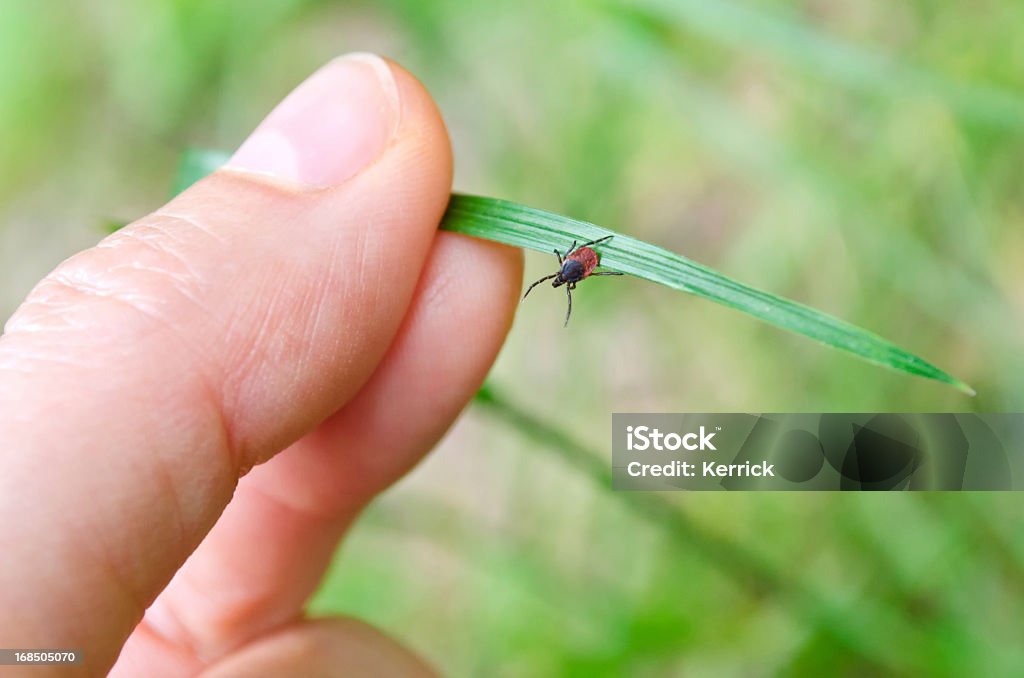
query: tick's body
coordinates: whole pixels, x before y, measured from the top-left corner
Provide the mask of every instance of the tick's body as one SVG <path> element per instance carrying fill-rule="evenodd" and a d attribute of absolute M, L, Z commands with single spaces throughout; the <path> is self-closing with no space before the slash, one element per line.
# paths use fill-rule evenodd
<path fill-rule="evenodd" d="M 599 263 L 599 254 L 589 246 L 603 243 L 614 236 L 608 236 L 587 243 L 577 248 L 575 240 L 563 256 L 557 249 L 553 251 L 559 260 L 560 270 L 554 274 L 539 279 L 529 287 L 524 295 L 523 300 L 535 286 L 542 282 L 553 278 L 552 287 L 556 288 L 565 284 L 568 301 L 568 309 L 565 321 L 566 326 L 571 314 L 572 303 L 571 290 L 575 289 L 577 283 L 592 275 L 598 276 L 607 275 L 623 275 L 617 272 L 594 272 Z"/>
<path fill-rule="evenodd" d="M 596 252 L 589 247 L 583 246 L 570 253 L 562 262 L 560 274 L 564 281 L 568 283 L 574 283 L 584 279 L 593 273 L 599 262 L 599 258 Z"/>

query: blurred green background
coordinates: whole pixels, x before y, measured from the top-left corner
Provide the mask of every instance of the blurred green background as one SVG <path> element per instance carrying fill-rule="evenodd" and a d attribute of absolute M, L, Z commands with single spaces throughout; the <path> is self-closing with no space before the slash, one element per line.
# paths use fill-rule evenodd
<path fill-rule="evenodd" d="M 1022 409 L 1024 292 L 1024 4 L 1012 0 L 960 3 L 815 0 L 464 3 L 451 0 L 85 3 L 11 2 L 0 2 L 0 312 L 6 318 L 35 281 L 66 256 L 97 241 L 103 219 L 131 219 L 162 204 L 183 147 L 234 148 L 276 102 L 316 67 L 341 52 L 367 49 L 393 57 L 423 79 L 444 112 L 455 146 L 457 190 L 502 197 L 599 223 L 675 250 L 758 287 L 808 303 L 889 338 L 975 386 L 978 397 L 871 366 L 723 308 L 630 278 L 600 280 L 579 288 L 572 325 L 563 331 L 564 296 L 540 292 L 523 307 L 490 382 L 493 398 L 472 408 L 427 462 L 375 504 L 350 536 L 313 608 L 357 615 L 388 630 L 450 675 L 729 675 L 1020 674 L 1024 669 L 1019 623 L 1024 614 L 1024 526 L 1019 495 L 616 494 L 603 484 L 613 411 L 1001 411 Z M 528 255 L 527 280 L 551 271 L 553 257 Z"/>

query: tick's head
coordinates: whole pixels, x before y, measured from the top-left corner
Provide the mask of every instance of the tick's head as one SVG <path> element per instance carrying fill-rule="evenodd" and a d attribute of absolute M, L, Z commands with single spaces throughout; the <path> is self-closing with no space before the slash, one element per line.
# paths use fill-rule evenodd
<path fill-rule="evenodd" d="M 556 279 L 560 281 L 559 284 L 570 283 L 574 283 L 582 280 L 585 276 L 586 270 L 584 266 L 580 261 L 573 259 L 566 259 L 563 264 Z"/>
<path fill-rule="evenodd" d="M 557 288 L 563 285 L 567 282 L 563 277 L 560 271 L 556 276 L 552 282 L 552 287 Z"/>

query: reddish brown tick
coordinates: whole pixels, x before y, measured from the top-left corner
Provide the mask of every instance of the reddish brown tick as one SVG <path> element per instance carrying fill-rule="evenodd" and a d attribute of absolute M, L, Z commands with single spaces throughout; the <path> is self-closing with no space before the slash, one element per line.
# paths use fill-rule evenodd
<path fill-rule="evenodd" d="M 590 276 L 619 275 L 624 275 L 618 272 L 593 272 L 599 263 L 599 255 L 590 247 L 611 239 L 614 236 L 610 235 L 584 244 L 578 247 L 575 240 L 563 256 L 556 248 L 554 252 L 561 268 L 555 273 L 541 278 L 530 285 L 523 297 L 523 301 L 533 288 L 540 283 L 553 278 L 552 287 L 556 288 L 565 284 L 568 301 L 568 308 L 565 323 L 566 327 L 571 314 L 572 306 L 571 290 L 575 289 L 578 282 Z"/>

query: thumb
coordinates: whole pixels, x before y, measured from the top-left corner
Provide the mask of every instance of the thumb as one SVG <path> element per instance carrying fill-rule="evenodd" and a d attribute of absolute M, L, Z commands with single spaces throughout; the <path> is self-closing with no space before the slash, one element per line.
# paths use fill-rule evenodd
<path fill-rule="evenodd" d="M 0 345 L 0 532 L 24 554 L 0 563 L 0 636 L 8 646 L 86 647 L 90 665 L 107 668 L 145 608 L 208 531 L 229 500 L 239 474 L 290 444 L 345 403 L 371 375 L 402 320 L 451 189 L 450 145 L 439 114 L 423 88 L 405 71 L 374 56 L 355 55 L 329 63 L 288 96 L 241 147 L 227 167 L 195 185 L 169 204 L 65 262 L 39 284 L 7 324 Z"/>

